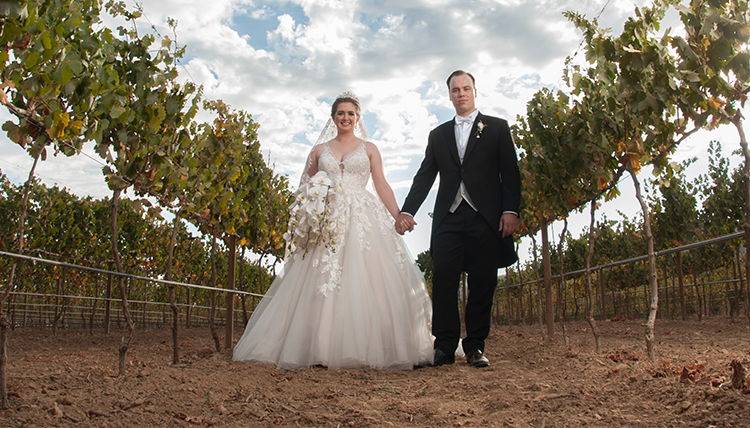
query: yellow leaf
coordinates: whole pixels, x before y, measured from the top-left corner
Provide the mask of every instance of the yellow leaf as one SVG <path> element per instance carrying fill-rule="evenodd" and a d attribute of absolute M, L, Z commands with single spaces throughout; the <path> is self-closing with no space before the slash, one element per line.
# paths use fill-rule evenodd
<path fill-rule="evenodd" d="M 722 101 L 717 99 L 714 97 L 710 97 L 709 96 L 708 103 L 712 108 L 716 108 L 717 109 L 723 107 L 725 104 L 726 103 Z"/>
<path fill-rule="evenodd" d="M 600 176 L 598 178 L 598 187 L 601 191 L 602 190 L 606 187 L 608 183 L 606 179 L 604 177 Z"/>
<path fill-rule="evenodd" d="M 634 171 L 634 172 L 638 173 L 639 172 L 641 168 L 641 164 L 639 158 L 634 154 L 629 154 L 629 160 Z"/>
<path fill-rule="evenodd" d="M 48 129 L 49 135 L 54 138 L 61 138 L 64 134 L 64 132 L 70 121 L 69 115 L 65 112 L 60 113 L 56 112 L 54 115 L 54 122 L 52 127 Z"/>

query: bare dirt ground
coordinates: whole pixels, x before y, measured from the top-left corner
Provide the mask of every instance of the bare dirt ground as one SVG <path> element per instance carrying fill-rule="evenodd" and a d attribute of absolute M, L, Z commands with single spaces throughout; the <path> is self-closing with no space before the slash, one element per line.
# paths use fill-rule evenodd
<path fill-rule="evenodd" d="M 138 331 L 128 356 L 129 366 L 127 377 L 116 378 L 119 332 L 107 335 L 85 331 L 62 331 L 55 338 L 51 332 L 25 329 L 12 332 L 9 344 L 9 384 L 11 408 L 0 412 L 1 427 L 222 427 L 313 426 L 338 427 L 582 427 L 750 427 L 750 379 L 739 389 L 729 388 L 733 371 L 730 365 L 734 359 L 750 367 L 750 332 L 744 318 L 732 324 L 728 318 L 716 317 L 701 321 L 657 321 L 657 363 L 653 366 L 646 357 L 642 321 L 601 321 L 603 354 L 596 355 L 587 323 L 568 323 L 569 347 L 559 333 L 557 345 L 542 345 L 538 326 L 494 326 L 485 351 L 492 363 L 488 369 L 473 369 L 462 360 L 451 366 L 404 371 L 328 370 L 319 367 L 295 372 L 277 370 L 274 366 L 232 362 L 230 352 L 213 353 L 209 331 L 202 329 L 181 331 L 181 364 L 171 365 L 171 333 L 166 330 Z"/>

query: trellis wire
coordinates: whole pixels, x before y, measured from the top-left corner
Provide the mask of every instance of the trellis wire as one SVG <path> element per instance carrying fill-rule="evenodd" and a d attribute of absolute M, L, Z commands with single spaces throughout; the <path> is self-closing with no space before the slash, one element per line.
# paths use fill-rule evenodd
<path fill-rule="evenodd" d="M 238 290 L 230 290 L 221 288 L 141 276 L 127 273 L 123 273 L 97 268 L 68 263 L 36 257 L 0 251 L 0 256 L 28 262 L 35 267 L 37 263 L 105 275 L 120 277 L 132 280 L 139 280 L 152 283 L 227 293 L 240 296 L 249 296 L 253 298 L 262 298 L 264 295 Z M 78 296 L 63 294 L 46 294 L 10 291 L 11 297 L 24 296 L 41 299 L 51 299 L 58 298 L 62 300 L 71 299 L 92 300 L 105 302 L 121 303 L 121 299 L 112 297 Z M 79 307 L 79 306 L 71 307 L 65 304 L 37 303 L 32 306 L 40 307 L 39 311 L 33 311 L 33 317 L 40 317 L 55 313 L 50 311 L 41 311 L 41 307 L 64 307 L 66 313 L 70 309 L 79 309 L 84 308 L 89 311 L 93 310 L 96 321 L 100 318 L 99 312 L 106 308 Z M 133 315 L 139 326 L 146 319 L 151 320 L 155 319 L 146 317 L 150 313 L 164 315 L 158 312 L 133 309 Z M 130 304 L 141 306 L 153 305 L 157 306 L 168 307 L 170 303 L 127 299 Z M 11 314 L 15 315 L 16 307 L 24 307 L 24 318 L 29 315 L 25 308 L 28 303 L 17 302 L 11 299 L 8 310 Z M 191 313 L 190 315 L 180 315 L 181 320 L 188 318 L 188 324 L 192 325 L 194 320 L 201 324 L 200 320 L 207 320 L 209 317 Z M 191 311 L 209 311 L 211 307 L 188 304 L 177 303 L 178 307 L 185 308 Z M 227 319 L 221 307 L 217 307 L 217 316 Z M 121 313 L 121 309 L 112 308 L 112 316 Z M 238 311 L 234 311 L 233 321 L 239 317 Z M 15 327 L 21 324 L 16 320 L 11 323 Z M 163 325 L 162 321 L 151 324 Z"/>
<path fill-rule="evenodd" d="M 544 278 L 527 281 L 498 287 L 495 301 L 494 318 L 497 323 L 524 321 L 529 315 L 525 314 L 528 308 L 530 314 L 534 314 L 539 310 L 535 303 L 530 310 L 525 289 L 522 296 L 512 297 L 508 292 L 512 289 L 527 286 L 531 289 L 531 296 L 539 292 Z M 692 284 L 684 283 L 685 308 L 707 313 L 715 313 L 716 301 L 722 299 L 726 300 L 734 296 L 735 290 L 723 289 L 705 291 L 705 286 L 740 283 L 746 276 L 742 274 L 731 279 L 707 281 L 700 281 L 694 276 Z M 623 290 L 611 290 L 601 293 L 598 283 L 594 289 L 595 309 L 599 316 L 604 316 L 602 299 L 614 304 L 613 313 L 620 312 L 621 301 L 614 301 L 625 295 L 625 311 L 640 316 L 648 310 L 650 296 L 647 291 L 638 286 Z M 680 299 L 674 273 L 666 278 L 659 278 L 658 292 L 666 297 L 659 300 L 666 300 L 666 305 L 660 304 L 659 313 L 666 312 L 669 317 Z M 736 239 L 744 238 L 744 232 L 737 232 L 723 236 L 660 251 L 656 253 L 657 257 L 663 256 Z M 591 273 L 597 275 L 595 282 L 600 282 L 599 276 L 607 269 L 647 261 L 648 255 L 639 256 L 596 266 L 590 269 Z M 573 309 L 584 310 L 587 298 L 584 294 L 570 299 L 565 299 L 563 304 L 569 314 L 570 303 L 574 304 Z M 564 275 L 566 285 L 571 281 L 574 286 L 586 269 L 567 272 Z M 553 287 L 559 287 L 560 274 L 551 277 L 554 282 Z M 704 287 L 703 294 L 705 299 L 701 299 L 700 287 Z M 743 303 L 740 295 L 738 302 L 741 307 Z M 514 302 L 501 302 L 512 298 Z M 508 298 L 501 299 L 506 293 Z M 673 285 L 667 284 L 670 279 Z M 692 276 L 688 272 L 684 276 Z M 583 302 L 579 307 L 579 302 Z"/>

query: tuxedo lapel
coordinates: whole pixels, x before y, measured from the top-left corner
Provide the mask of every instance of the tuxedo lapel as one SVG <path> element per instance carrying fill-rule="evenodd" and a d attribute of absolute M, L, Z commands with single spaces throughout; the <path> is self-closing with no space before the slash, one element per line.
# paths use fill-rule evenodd
<path fill-rule="evenodd" d="M 483 117 L 480 111 L 475 119 L 468 138 L 466 150 L 464 156 L 464 160 L 468 157 L 473 149 L 477 143 L 479 139 L 478 128 L 478 124 Z"/>
<path fill-rule="evenodd" d="M 448 150 L 455 162 L 459 165 L 461 164 L 456 141 L 454 128 L 455 126 L 455 119 L 446 123 L 446 126 L 444 126 L 444 138 L 446 142 Z"/>

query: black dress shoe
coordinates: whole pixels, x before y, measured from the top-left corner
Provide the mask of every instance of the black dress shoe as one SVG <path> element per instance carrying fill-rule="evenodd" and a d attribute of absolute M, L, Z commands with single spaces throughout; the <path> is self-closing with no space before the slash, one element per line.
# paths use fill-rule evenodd
<path fill-rule="evenodd" d="M 455 362 L 455 358 L 454 353 L 450 355 L 440 349 L 435 349 L 434 352 L 433 366 L 439 366 L 452 364 Z"/>
<path fill-rule="evenodd" d="M 469 365 L 479 368 L 488 367 L 489 365 L 489 361 L 483 354 L 481 350 L 474 350 L 476 351 L 471 351 L 466 354 L 466 358 Z"/>

